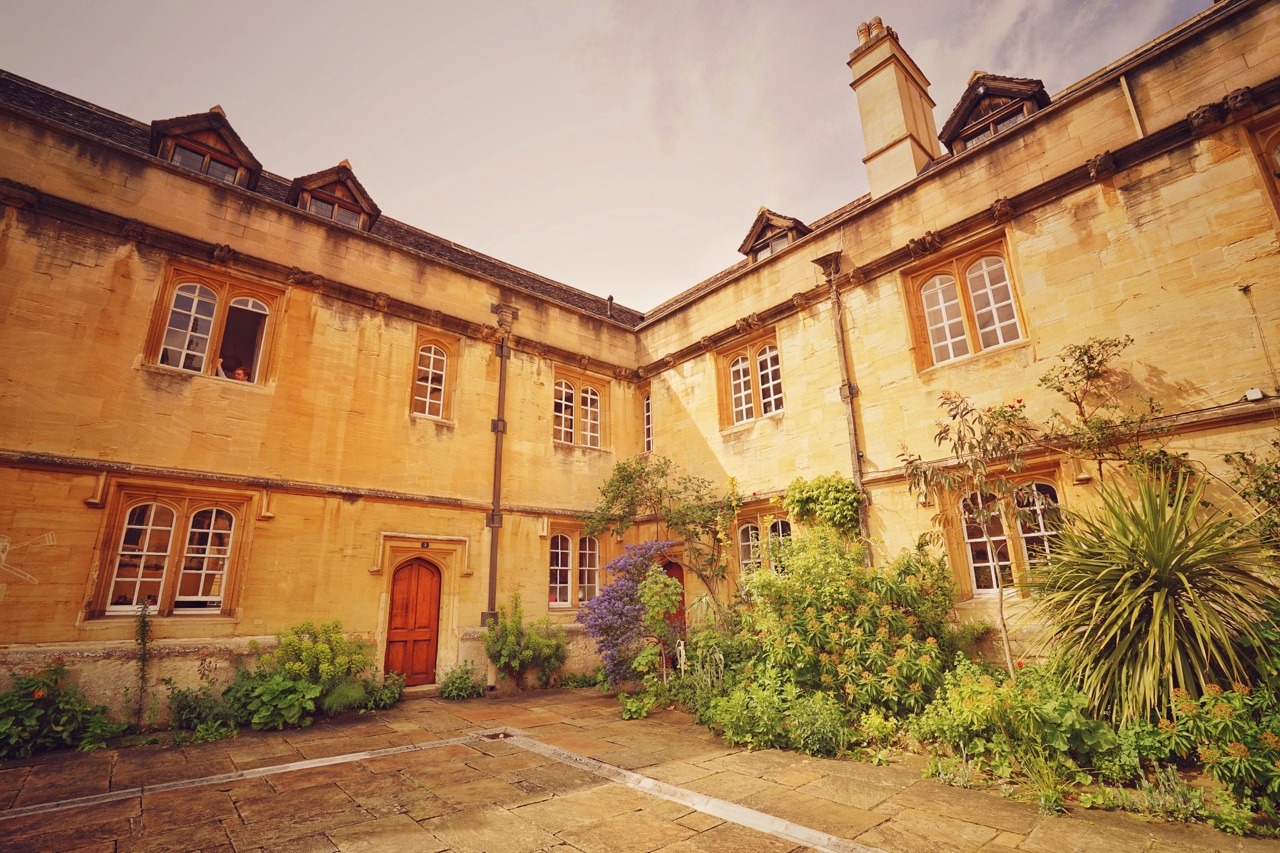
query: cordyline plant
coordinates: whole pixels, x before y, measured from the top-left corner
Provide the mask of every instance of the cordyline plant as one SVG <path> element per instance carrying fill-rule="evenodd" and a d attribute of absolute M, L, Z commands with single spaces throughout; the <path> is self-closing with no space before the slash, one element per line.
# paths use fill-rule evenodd
<path fill-rule="evenodd" d="M 948 417 L 939 423 L 934 442 L 949 451 L 949 456 L 939 460 L 928 461 L 904 448 L 900 454 L 910 493 L 930 497 L 940 509 L 933 522 L 941 527 L 951 513 L 970 512 L 976 514 L 992 564 L 993 585 L 997 593 L 998 623 L 1006 665 L 1011 677 L 1016 676 L 1004 606 L 1004 596 L 1006 584 L 992 532 L 1001 518 L 1001 505 L 1015 506 L 1026 503 L 1028 499 L 1018 500 L 1029 487 L 1014 480 L 1024 466 L 1023 451 L 1031 442 L 1035 431 L 1026 416 L 1022 401 L 995 407 L 977 408 L 966 397 L 952 392 L 943 392 L 940 405 Z M 979 496 L 976 507 L 968 499 L 973 495 Z M 963 504 L 954 500 L 954 495 L 964 498 Z"/>
<path fill-rule="evenodd" d="M 1196 698 L 1219 684 L 1246 683 L 1258 676 L 1247 649 L 1265 648 L 1260 631 L 1268 616 L 1267 606 L 1280 592 L 1270 578 L 1267 554 L 1246 521 L 1203 508 L 1204 481 L 1157 476 L 1138 479 L 1136 497 L 1131 498 L 1111 483 L 1102 487 L 1102 504 L 1093 514 L 1072 518 L 1061 532 L 1037 585 L 1037 609 L 1053 625 L 1047 641 L 1064 660 L 1068 677 L 1088 696 L 1094 712 L 1120 722 L 1153 719 L 1170 706 L 1176 689 Z"/>
<path fill-rule="evenodd" d="M 588 634 L 595 639 L 609 683 L 615 686 L 636 676 L 632 663 L 644 645 L 649 632 L 646 622 L 646 609 L 640 588 L 651 568 L 660 565 L 670 548 L 677 543 L 670 541 L 658 541 L 626 546 L 622 555 L 609 562 L 604 568 L 611 580 L 596 597 L 581 606 L 577 619 L 585 625 Z"/>
<path fill-rule="evenodd" d="M 705 585 L 716 609 L 723 605 L 728 566 L 727 554 L 732 543 L 731 529 L 743 501 L 732 480 L 725 494 L 719 494 L 710 480 L 678 472 L 671 460 L 661 456 L 645 455 L 618 463 L 609 479 L 601 488 L 601 501 L 585 521 L 585 531 L 588 536 L 610 531 L 620 535 L 638 520 L 651 519 L 658 523 L 658 538 L 678 539 L 684 544 L 683 562 Z"/>

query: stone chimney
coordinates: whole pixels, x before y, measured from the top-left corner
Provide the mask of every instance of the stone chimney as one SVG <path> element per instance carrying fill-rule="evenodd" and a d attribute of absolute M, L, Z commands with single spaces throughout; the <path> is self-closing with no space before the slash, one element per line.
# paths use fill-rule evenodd
<path fill-rule="evenodd" d="M 854 77 L 851 85 L 856 94 L 867 156 L 862 160 L 867 170 L 872 197 L 880 197 L 916 177 L 927 162 L 940 154 L 933 112 L 934 104 L 928 93 L 928 80 L 899 44 L 897 34 L 877 17 L 857 28 L 859 42 L 848 63 Z"/>

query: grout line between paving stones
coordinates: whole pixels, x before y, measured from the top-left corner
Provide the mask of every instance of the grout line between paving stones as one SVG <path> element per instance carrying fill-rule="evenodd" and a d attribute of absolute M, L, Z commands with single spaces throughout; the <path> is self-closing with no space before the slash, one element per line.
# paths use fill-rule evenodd
<path fill-rule="evenodd" d="M 474 733 L 462 737 L 351 753 L 268 766 L 230 773 L 132 788 L 0 811 L 0 822 L 26 816 L 44 814 L 143 797 L 148 794 L 214 785 L 455 745 L 470 745 L 480 741 L 502 740 L 526 751 L 544 756 L 653 796 L 683 805 L 706 814 L 827 853 L 885 853 L 879 848 L 873 848 L 737 804 L 663 782 L 537 741 L 519 729 L 504 727 Z"/>
<path fill-rule="evenodd" d="M 700 812 L 789 841 L 797 842 L 825 853 L 886 853 L 881 850 L 782 819 L 773 815 L 653 779 L 644 775 L 555 747 L 530 738 L 518 729 L 503 728 L 479 734 L 497 734 L 504 741 L 533 753 L 554 759 L 650 795 L 686 806 Z"/>

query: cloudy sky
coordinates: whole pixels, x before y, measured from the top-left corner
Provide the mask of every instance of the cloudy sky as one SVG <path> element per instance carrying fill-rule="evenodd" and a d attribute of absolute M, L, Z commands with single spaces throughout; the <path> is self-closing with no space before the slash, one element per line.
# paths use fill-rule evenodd
<path fill-rule="evenodd" d="M 524 3 L 472 0 L 191 2 L 187 0 L 0 0 L 0 67 L 145 122 L 222 106 L 241 137 L 268 170 L 289 178 L 330 167 L 345 158 L 386 215 L 566 283 L 643 311 L 741 259 L 736 250 L 761 205 L 809 222 L 866 192 L 863 149 L 847 62 L 858 24 L 880 14 L 930 79 L 941 127 L 974 70 L 1042 79 L 1053 94 L 1210 5 L 1209 0 L 805 0 L 546 0 Z"/>

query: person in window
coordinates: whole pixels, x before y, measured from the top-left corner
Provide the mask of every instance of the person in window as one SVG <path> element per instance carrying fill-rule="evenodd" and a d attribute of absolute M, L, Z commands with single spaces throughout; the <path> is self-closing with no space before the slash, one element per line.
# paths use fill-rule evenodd
<path fill-rule="evenodd" d="M 216 361 L 216 375 L 222 378 L 231 378 L 240 381 L 249 381 L 249 373 L 247 368 L 239 363 L 234 359 L 229 360 L 225 362 L 220 356 Z M 226 367 L 231 367 L 231 372 L 229 377 L 226 371 Z"/>
<path fill-rule="evenodd" d="M 247 368 L 241 366 L 235 368 L 232 373 L 232 379 L 239 381 L 249 381 L 249 374 Z"/>

